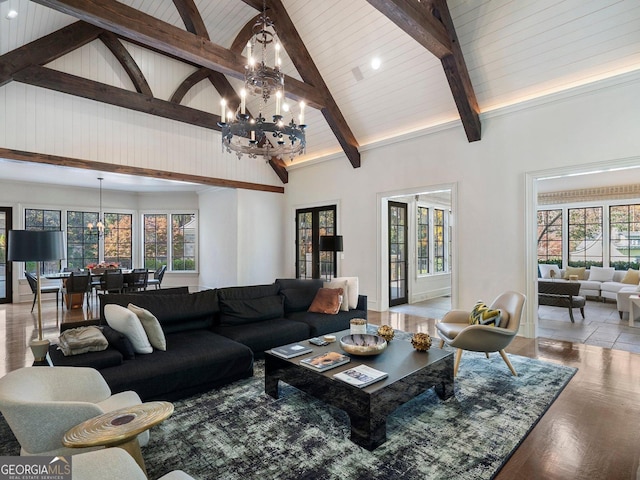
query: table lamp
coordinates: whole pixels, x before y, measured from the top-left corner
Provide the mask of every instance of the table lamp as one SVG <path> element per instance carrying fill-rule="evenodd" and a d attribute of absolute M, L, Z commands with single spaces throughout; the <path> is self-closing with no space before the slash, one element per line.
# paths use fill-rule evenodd
<path fill-rule="evenodd" d="M 8 247 L 7 256 L 8 261 L 21 262 L 38 262 L 37 272 L 37 301 L 38 307 L 37 312 L 38 340 L 31 340 L 30 347 L 37 363 L 45 360 L 50 341 L 43 339 L 40 281 L 40 262 L 59 260 L 65 257 L 64 240 L 63 231 L 42 231 L 20 230 L 9 230 L 8 235 Z"/>

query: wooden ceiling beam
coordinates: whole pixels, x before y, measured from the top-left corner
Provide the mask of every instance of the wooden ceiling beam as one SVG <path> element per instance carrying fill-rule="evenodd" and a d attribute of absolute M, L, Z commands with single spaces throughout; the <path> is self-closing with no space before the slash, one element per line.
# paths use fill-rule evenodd
<path fill-rule="evenodd" d="M 153 97 L 153 94 L 144 75 L 135 61 L 129 52 L 115 35 L 110 32 L 105 31 L 99 35 L 100 39 L 114 55 L 127 73 L 133 84 L 137 92 L 148 96 Z"/>
<path fill-rule="evenodd" d="M 449 11 L 445 0 L 426 0 L 419 2 L 412 0 L 366 0 L 374 7 L 434 55 L 439 58 L 448 81 L 469 142 L 481 140 L 481 125 L 479 116 L 480 110 Z"/>
<path fill-rule="evenodd" d="M 50 62 L 96 39 L 103 31 L 102 29 L 84 22 L 79 21 L 31 42 L 0 56 L 0 86 L 4 85 L 12 80 L 15 73 L 30 65 L 42 65 Z"/>
<path fill-rule="evenodd" d="M 93 170 L 169 180 L 180 181 L 212 186 L 279 193 L 284 193 L 284 187 L 238 181 L 181 173 L 109 163 L 31 152 L 0 148 L 0 158 L 43 164 Z"/>
<path fill-rule="evenodd" d="M 244 61 L 243 57 L 192 33 L 181 29 L 114 0 L 33 0 L 37 3 L 80 19 L 138 43 L 195 64 L 238 78 L 244 78 Z M 284 77 L 287 88 L 287 95 L 294 100 L 304 99 L 307 103 L 315 108 L 323 108 L 324 96 L 313 86 L 290 77 Z"/>
<path fill-rule="evenodd" d="M 220 116 L 135 92 L 79 77 L 44 67 L 34 65 L 24 69 L 14 75 L 14 80 L 20 82 L 121 107 L 210 129 L 220 131 L 220 127 L 216 124 L 220 121 Z"/>
<path fill-rule="evenodd" d="M 270 17 L 276 26 L 278 35 L 286 51 L 300 75 L 306 84 L 310 84 L 317 88 L 325 98 L 325 106 L 320 110 L 337 139 L 353 168 L 361 167 L 361 158 L 358 150 L 359 145 L 356 139 L 311 57 L 286 10 L 280 0 L 267 0 L 267 5 L 270 13 Z M 290 88 L 285 80 L 285 89 Z"/>

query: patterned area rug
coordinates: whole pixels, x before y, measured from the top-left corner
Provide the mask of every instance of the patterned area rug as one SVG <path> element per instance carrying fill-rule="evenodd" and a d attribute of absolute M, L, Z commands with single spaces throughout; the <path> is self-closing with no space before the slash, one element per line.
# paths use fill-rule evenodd
<path fill-rule="evenodd" d="M 264 373 L 262 360 L 257 362 L 255 376 L 220 389 L 176 402 L 174 415 L 151 431 L 151 443 L 143 451 L 150 479 L 157 478 L 173 469 L 182 469 L 198 479 L 222 479 L 226 480 L 269 479 L 489 479 L 494 476 L 574 375 L 576 369 L 518 356 L 509 356 L 519 376 L 513 377 L 499 355 L 493 354 L 489 360 L 482 354 L 465 352 L 455 384 L 455 397 L 442 402 L 432 389 L 400 407 L 387 420 L 387 442 L 371 453 L 349 441 L 349 420 L 346 414 L 317 400 L 290 386 L 280 384 L 280 399 L 276 400 L 264 394 Z M 19 447 L 4 421 L 0 418 L 0 455 L 18 455 Z"/>

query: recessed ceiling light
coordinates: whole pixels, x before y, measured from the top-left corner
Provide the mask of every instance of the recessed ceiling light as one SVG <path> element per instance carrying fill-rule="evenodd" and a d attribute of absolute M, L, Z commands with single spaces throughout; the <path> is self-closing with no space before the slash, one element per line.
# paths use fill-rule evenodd
<path fill-rule="evenodd" d="M 372 69 L 376 70 L 380 68 L 381 64 L 381 62 L 380 58 L 376 57 L 374 57 L 371 61 L 371 65 Z"/>
<path fill-rule="evenodd" d="M 10 9 L 6 15 L 6 18 L 10 20 L 13 19 L 14 19 L 18 16 L 18 12 L 17 11 L 12 9 L 11 11 Z"/>

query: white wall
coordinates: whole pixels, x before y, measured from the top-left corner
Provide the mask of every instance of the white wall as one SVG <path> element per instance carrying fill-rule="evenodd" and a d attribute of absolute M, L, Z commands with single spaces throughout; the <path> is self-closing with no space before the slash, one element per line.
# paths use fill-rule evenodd
<path fill-rule="evenodd" d="M 453 128 L 398 143 L 363 149 L 361 169 L 353 169 L 345 158 L 290 170 L 290 181 L 285 192 L 288 205 L 339 198 L 341 203 L 341 230 L 345 244 L 345 258 L 342 264 L 343 275 L 359 275 L 361 292 L 369 296 L 369 306 L 376 309 L 381 295 L 380 269 L 376 267 L 380 248 L 377 198 L 385 192 L 453 183 L 457 188 L 454 246 L 453 287 L 457 291 L 457 306 L 464 307 L 479 299 L 490 301 L 501 292 L 510 289 L 526 292 L 525 257 L 525 173 L 570 165 L 581 165 L 638 156 L 640 152 L 638 129 L 640 122 L 640 82 L 637 77 L 603 89 L 587 89 L 556 98 L 554 103 L 539 103 L 526 108 L 482 116 L 483 133 L 481 142 L 467 143 L 462 128 Z M 294 251 L 293 236 L 288 236 L 287 250 Z M 534 319 L 526 317 L 525 322 L 533 323 Z"/>
<path fill-rule="evenodd" d="M 271 283 L 277 278 L 285 275 L 284 262 L 284 253 L 285 233 L 282 227 L 284 220 L 284 195 L 275 193 L 229 189 L 212 189 L 200 191 L 200 282 L 202 288 L 210 288 Z"/>

